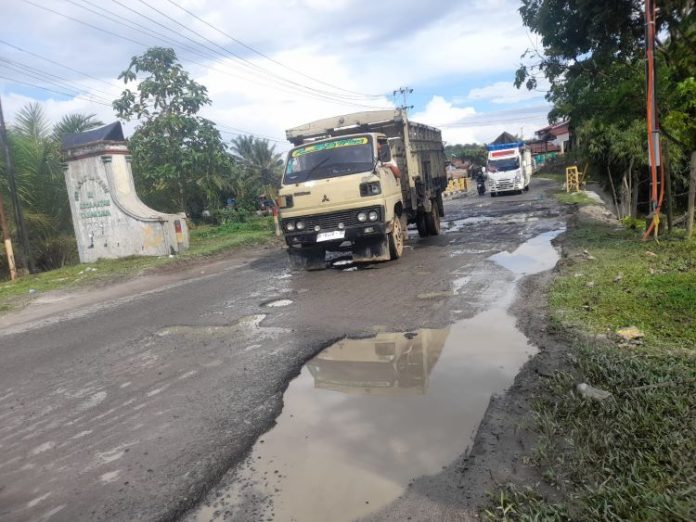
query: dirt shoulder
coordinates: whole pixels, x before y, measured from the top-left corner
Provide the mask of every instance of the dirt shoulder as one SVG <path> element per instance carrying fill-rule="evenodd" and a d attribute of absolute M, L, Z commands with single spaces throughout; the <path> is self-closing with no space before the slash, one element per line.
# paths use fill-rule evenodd
<path fill-rule="evenodd" d="M 281 246 L 278 241 L 268 241 L 262 246 L 243 246 L 216 253 L 209 256 L 194 256 L 176 259 L 168 263 L 151 265 L 141 269 L 134 269 L 116 273 L 107 273 L 102 276 L 53 290 L 34 292 L 12 297 L 12 307 L 0 313 L 0 330 L 1 334 L 16 333 L 30 326 L 34 327 L 40 325 L 44 321 L 56 321 L 72 314 L 87 313 L 96 306 L 113 305 L 140 295 L 162 291 L 192 280 L 212 277 L 223 272 L 235 270 L 248 265 L 263 256 L 276 252 L 280 253 Z M 81 266 L 82 272 L 87 268 Z"/>

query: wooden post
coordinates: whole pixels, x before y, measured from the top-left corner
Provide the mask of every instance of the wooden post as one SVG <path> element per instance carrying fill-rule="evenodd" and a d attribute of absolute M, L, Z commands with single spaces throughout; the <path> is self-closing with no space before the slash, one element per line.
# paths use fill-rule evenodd
<path fill-rule="evenodd" d="M 8 262 L 8 264 L 10 279 L 14 281 L 17 277 L 17 273 L 11 238 L 9 227 L 5 215 L 2 193 L 0 195 L 0 227 L 2 230 L 5 251 Z"/>
<path fill-rule="evenodd" d="M 687 226 L 687 239 L 691 239 L 693 233 L 694 221 L 694 207 L 696 203 L 696 151 L 693 151 L 691 155 L 690 166 L 690 176 L 688 196 Z"/>

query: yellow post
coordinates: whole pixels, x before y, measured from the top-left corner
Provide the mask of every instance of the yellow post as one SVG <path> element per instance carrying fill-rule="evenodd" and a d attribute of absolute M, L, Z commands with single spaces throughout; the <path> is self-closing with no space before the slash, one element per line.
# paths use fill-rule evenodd
<path fill-rule="evenodd" d="M 577 166 L 571 166 L 566 168 L 566 192 L 576 192 L 580 190 L 580 185 L 579 172 Z"/>

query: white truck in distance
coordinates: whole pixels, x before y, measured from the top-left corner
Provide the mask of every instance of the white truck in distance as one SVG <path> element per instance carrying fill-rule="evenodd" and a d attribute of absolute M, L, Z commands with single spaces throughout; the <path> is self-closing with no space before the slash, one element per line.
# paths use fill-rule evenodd
<path fill-rule="evenodd" d="M 488 145 L 488 155 L 486 171 L 491 197 L 495 197 L 498 193 L 512 191 L 519 193 L 523 191 L 528 191 L 533 168 L 530 149 L 525 146 L 524 142 L 514 142 Z"/>

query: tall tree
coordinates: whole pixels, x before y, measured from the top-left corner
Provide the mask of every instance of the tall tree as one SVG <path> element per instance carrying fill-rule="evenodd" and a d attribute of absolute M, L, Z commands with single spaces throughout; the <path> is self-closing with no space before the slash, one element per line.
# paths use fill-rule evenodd
<path fill-rule="evenodd" d="M 266 140 L 250 136 L 238 136 L 232 140 L 232 151 L 242 169 L 242 171 L 247 178 L 258 180 L 259 185 L 263 188 L 267 197 L 272 198 L 276 196 L 283 170 L 283 160 L 281 155 L 275 151 L 275 147 Z"/>
<path fill-rule="evenodd" d="M 133 57 L 128 68 L 119 75 L 126 85 L 136 83 L 135 92 L 127 87 L 113 105 L 119 118 L 128 121 L 136 118 L 140 123 L 130 140 L 129 146 L 133 157 L 134 172 L 138 185 L 146 190 L 146 200 L 160 202 L 169 211 L 184 210 L 190 215 L 195 215 L 206 206 L 214 205 L 218 192 L 216 188 L 223 182 L 227 165 L 225 146 L 219 133 L 212 122 L 199 116 L 198 112 L 211 101 L 204 86 L 193 80 L 180 64 L 173 49 L 153 47 L 140 56 Z"/>
<path fill-rule="evenodd" d="M 644 2 L 640 0 L 617 0 L 610 2 L 598 2 L 591 0 L 522 0 L 521 12 L 523 23 L 533 32 L 540 36 L 541 47 L 527 50 L 524 62 L 517 71 L 515 85 L 534 89 L 541 74 L 552 84 L 547 98 L 554 104 L 550 119 L 570 118 L 577 130 L 589 121 L 593 127 L 600 121 L 606 130 L 614 128 L 632 134 L 632 145 L 625 139 L 623 144 L 633 150 L 636 140 L 635 125 L 645 125 L 645 65 Z M 696 65 L 696 11 L 693 0 L 657 0 L 658 9 L 657 28 L 657 93 L 663 133 L 670 141 L 670 165 L 679 184 L 686 184 L 686 172 L 691 151 L 696 150 L 696 83 L 692 80 Z M 612 154 L 610 161 L 616 166 L 629 156 Z M 640 178 L 647 178 L 647 168 L 644 162 L 634 162 L 640 165 Z M 598 169 L 597 174 L 604 175 L 605 169 Z"/>

